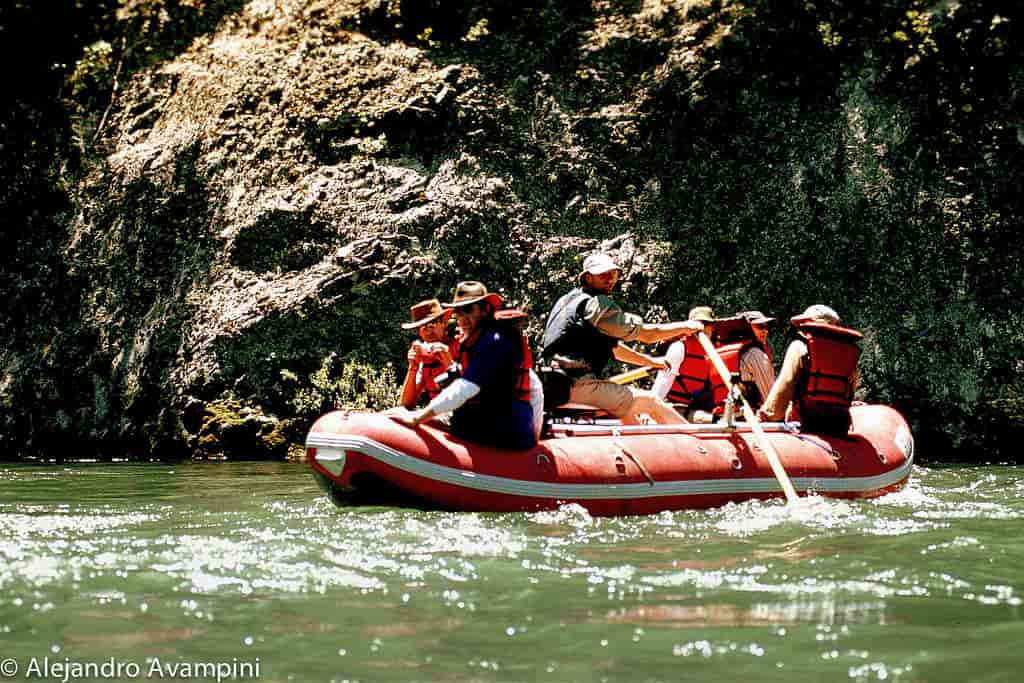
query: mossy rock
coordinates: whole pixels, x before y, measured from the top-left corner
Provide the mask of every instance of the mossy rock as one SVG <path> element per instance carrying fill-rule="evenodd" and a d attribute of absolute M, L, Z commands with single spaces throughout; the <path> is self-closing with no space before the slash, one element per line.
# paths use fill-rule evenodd
<path fill-rule="evenodd" d="M 237 400 L 229 399 L 212 402 L 205 406 L 202 423 L 198 437 L 198 449 L 194 457 L 210 459 L 254 460 L 265 459 L 285 459 L 289 451 L 289 442 L 285 434 L 286 425 L 278 418 L 264 414 L 261 408 L 249 406 Z"/>

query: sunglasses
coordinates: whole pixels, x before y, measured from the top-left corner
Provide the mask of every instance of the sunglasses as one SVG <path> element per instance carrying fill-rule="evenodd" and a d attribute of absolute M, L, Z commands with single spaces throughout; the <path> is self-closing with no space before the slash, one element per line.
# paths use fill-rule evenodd
<path fill-rule="evenodd" d="M 456 314 L 465 314 L 471 311 L 477 303 L 473 303 L 457 306 L 453 309 Z"/>

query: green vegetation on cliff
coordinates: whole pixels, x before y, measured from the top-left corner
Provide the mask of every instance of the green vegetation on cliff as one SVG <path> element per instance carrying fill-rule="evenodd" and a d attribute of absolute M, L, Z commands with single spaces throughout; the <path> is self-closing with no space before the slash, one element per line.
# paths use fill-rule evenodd
<path fill-rule="evenodd" d="M 0 218 L 6 255 L 0 281 L 7 305 L 0 317 L 0 455 L 278 456 L 300 441 L 313 414 L 339 402 L 377 407 L 391 400 L 407 339 L 398 328 L 412 302 L 427 295 L 445 296 L 460 276 L 482 279 L 541 317 L 579 269 L 579 254 L 603 244 L 627 265 L 622 297 L 650 317 L 679 317 L 697 303 L 725 312 L 755 307 L 785 318 L 814 302 L 829 303 L 865 334 L 861 398 L 895 405 L 911 419 L 924 458 L 1013 458 L 1024 431 L 1024 316 L 1020 308 L 1024 161 L 1024 68 L 1019 61 L 1022 14 L 1017 2 L 636 0 L 451 2 L 447 0 L 128 0 L 84 3 L 67 0 L 0 9 L 4 57 L 23 68 L 6 88 L 14 104 L 0 120 Z"/>

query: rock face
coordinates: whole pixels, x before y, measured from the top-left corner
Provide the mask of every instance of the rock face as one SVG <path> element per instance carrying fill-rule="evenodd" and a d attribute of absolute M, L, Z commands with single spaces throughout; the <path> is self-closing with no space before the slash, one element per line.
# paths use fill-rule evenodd
<path fill-rule="evenodd" d="M 866 332 L 862 397 L 890 403 L 907 412 L 928 444 L 973 445 L 1021 431 L 1024 322 L 1018 311 L 1020 262 L 1000 244 L 1022 217 L 1019 187 L 1024 129 L 1019 110 L 1021 70 L 1011 73 L 1014 34 L 1002 30 L 992 10 L 922 13 L 903 42 L 883 36 L 910 15 L 879 2 L 853 13 L 742 2 L 447 2 L 440 0 L 252 0 L 246 3 L 134 2 L 134 18 L 172 9 L 177 17 L 208 16 L 181 24 L 183 33 L 123 33 L 133 41 L 158 40 L 168 56 L 115 74 L 111 102 L 86 108 L 93 143 L 63 180 L 69 203 L 54 219 L 62 231 L 51 251 L 62 277 L 33 285 L 63 290 L 58 319 L 32 312 L 0 359 L 3 440 L 10 455 L 52 454 L 55 444 L 74 438 L 82 451 L 145 456 L 279 457 L 301 440 L 310 418 L 341 400 L 384 403 L 397 397 L 388 365 L 402 366 L 408 338 L 398 327 L 413 302 L 429 296 L 447 297 L 457 279 L 479 279 L 535 314 L 530 330 L 537 334 L 549 305 L 573 282 L 583 254 L 599 247 L 613 251 L 626 268 L 622 299 L 651 318 L 681 318 L 693 304 L 711 304 L 720 312 L 756 307 L 785 317 L 821 300 Z M 966 57 L 1006 71 L 992 83 L 968 82 L 942 40 L 956 35 L 958 21 L 988 33 L 960 46 Z M 955 73 L 974 90 L 938 106 L 930 77 Z M 990 104 L 967 122 L 964 97 Z M 773 337 L 779 357 L 786 338 Z"/>

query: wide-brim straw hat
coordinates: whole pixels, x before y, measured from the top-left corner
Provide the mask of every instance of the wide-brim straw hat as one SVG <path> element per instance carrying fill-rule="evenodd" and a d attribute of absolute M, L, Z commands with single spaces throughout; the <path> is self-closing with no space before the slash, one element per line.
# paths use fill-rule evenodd
<path fill-rule="evenodd" d="M 835 325 L 839 325 L 841 320 L 837 312 L 830 307 L 822 304 L 815 304 L 808 307 L 804 312 L 797 316 L 791 318 L 791 322 L 797 325 L 801 323 L 815 321 Z"/>
<path fill-rule="evenodd" d="M 433 321 L 443 317 L 447 317 L 451 312 L 443 308 L 439 300 L 435 298 L 422 301 L 410 307 L 410 312 L 411 322 L 401 324 L 402 328 L 407 330 L 416 329 Z"/>
<path fill-rule="evenodd" d="M 621 272 L 621 268 L 608 254 L 602 253 L 596 253 L 589 256 L 584 260 L 583 269 L 576 278 L 582 283 L 583 277 L 585 274 L 598 275 L 615 270 Z"/>
<path fill-rule="evenodd" d="M 500 308 L 503 299 L 497 293 L 489 292 L 484 284 L 478 281 L 462 281 L 457 284 L 453 292 L 452 302 L 440 304 L 447 309 L 451 309 L 472 304 L 484 300 L 490 302 L 495 309 Z"/>
<path fill-rule="evenodd" d="M 712 308 L 708 306 L 698 306 L 690 309 L 687 320 L 711 323 L 716 320 Z"/>

